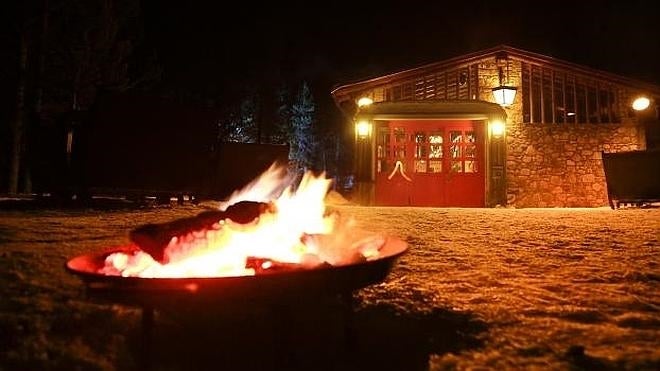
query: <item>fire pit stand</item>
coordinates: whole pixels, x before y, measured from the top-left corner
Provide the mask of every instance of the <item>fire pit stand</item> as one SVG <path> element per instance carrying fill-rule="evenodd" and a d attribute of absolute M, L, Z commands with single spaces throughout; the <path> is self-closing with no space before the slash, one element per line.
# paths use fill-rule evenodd
<path fill-rule="evenodd" d="M 140 349 L 138 363 L 141 370 L 147 370 L 151 369 L 152 358 L 154 354 L 152 350 L 154 342 L 153 337 L 156 320 L 155 311 L 175 311 L 179 309 L 194 313 L 196 309 L 205 310 L 216 307 L 226 307 L 230 305 L 236 308 L 251 306 L 258 306 L 279 309 L 271 311 L 275 321 L 283 321 L 287 314 L 281 309 L 295 300 L 301 300 L 300 296 L 294 298 L 288 295 L 276 297 L 260 297 L 255 300 L 229 303 L 223 300 L 206 300 L 209 298 L 198 298 L 194 294 L 174 293 L 169 300 L 156 300 L 149 304 L 149 299 L 123 295 L 121 290 L 117 290 L 97 284 L 87 284 L 85 291 L 85 297 L 89 300 L 101 304 L 119 304 L 139 308 L 141 313 L 140 326 Z M 335 299 L 335 302 L 339 303 L 342 325 L 343 348 L 349 352 L 355 349 L 356 345 L 354 314 L 355 305 L 354 290 L 349 290 L 332 295 L 328 293 L 324 295 L 307 293 L 303 299 L 307 301 Z"/>
<path fill-rule="evenodd" d="M 222 308 L 228 306 L 245 307 L 276 305 L 294 303 L 301 298 L 339 298 L 343 314 L 345 343 L 348 349 L 352 349 L 354 339 L 353 310 L 353 293 L 357 290 L 383 281 L 387 276 L 400 256 L 407 251 L 407 243 L 395 238 L 388 238 L 380 250 L 377 259 L 341 266 L 326 266 L 314 269 L 304 269 L 251 276 L 200 278 L 147 278 L 110 276 L 99 273 L 107 255 L 118 250 L 78 256 L 68 261 L 66 267 L 69 272 L 79 277 L 85 285 L 85 294 L 88 299 L 98 302 L 128 305 L 142 309 L 141 331 L 142 341 L 141 366 L 146 369 L 150 367 L 152 337 L 155 319 L 154 310 L 173 310 L 177 309 L 192 310 L 196 308 Z"/>

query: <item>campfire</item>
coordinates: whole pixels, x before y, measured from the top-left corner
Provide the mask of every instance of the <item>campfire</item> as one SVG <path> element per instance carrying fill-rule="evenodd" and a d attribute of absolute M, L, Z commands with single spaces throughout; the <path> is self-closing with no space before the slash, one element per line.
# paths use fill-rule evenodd
<path fill-rule="evenodd" d="M 298 183 L 289 177 L 285 168 L 273 166 L 252 183 L 234 194 L 217 209 L 203 212 L 194 217 L 178 219 L 167 223 L 142 225 L 129 232 L 129 244 L 75 257 L 67 261 L 66 268 L 84 281 L 87 297 L 99 302 L 123 304 L 142 307 L 142 349 L 140 355 L 143 368 L 149 368 L 155 310 L 173 311 L 179 309 L 184 311 L 238 307 L 241 311 L 281 303 L 298 303 L 302 300 L 315 302 L 319 298 L 338 298 L 344 310 L 346 340 L 352 339 L 352 293 L 356 290 L 385 280 L 396 260 L 407 250 L 407 245 L 400 239 L 371 232 L 359 228 L 355 220 L 337 212 L 328 212 L 324 200 L 331 183 L 322 173 L 319 177 L 307 172 Z"/>
<path fill-rule="evenodd" d="M 130 243 L 101 252 L 77 257 L 67 262 L 67 269 L 89 281 L 109 281 L 123 279 L 175 279 L 230 278 L 332 270 L 340 271 L 342 267 L 368 266 L 372 263 L 384 266 L 367 277 L 362 277 L 341 290 L 352 289 L 384 278 L 396 258 L 407 249 L 406 244 L 395 238 L 360 229 L 356 221 L 335 211 L 328 213 L 324 200 L 332 182 L 324 176 L 306 172 L 298 182 L 289 175 L 286 168 L 274 165 L 243 189 L 235 192 L 215 210 L 205 211 L 193 217 L 174 220 L 167 223 L 142 225 L 129 232 Z"/>
<path fill-rule="evenodd" d="M 165 278 L 247 276 L 301 269 L 312 269 L 353 264 L 377 259 L 387 239 L 383 236 L 359 229 L 354 219 L 343 217 L 337 212 L 327 213 L 324 199 L 332 182 L 322 175 L 316 176 L 308 171 L 296 185 L 287 175 L 286 168 L 273 166 L 244 189 L 234 193 L 221 209 L 202 213 L 195 217 L 177 220 L 162 224 L 148 224 L 130 231 L 131 244 L 107 256 L 103 267 L 99 270 L 100 274 L 126 277 Z"/>

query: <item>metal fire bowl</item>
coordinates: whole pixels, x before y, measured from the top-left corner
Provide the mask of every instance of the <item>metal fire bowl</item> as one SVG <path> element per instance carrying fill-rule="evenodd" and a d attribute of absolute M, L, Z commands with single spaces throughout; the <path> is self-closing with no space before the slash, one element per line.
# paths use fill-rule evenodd
<path fill-rule="evenodd" d="M 119 248 L 112 250 L 77 256 L 66 262 L 66 269 L 83 281 L 89 298 L 107 302 L 148 307 L 171 307 L 197 305 L 240 304 L 268 301 L 287 301 L 318 296 L 349 294 L 355 290 L 383 281 L 392 269 L 397 259 L 408 250 L 408 246 L 404 241 L 389 236 L 381 249 L 379 259 L 347 265 L 288 271 L 251 276 L 196 278 L 150 278 L 109 276 L 97 272 L 103 267 L 105 258 L 111 253 L 125 250 Z"/>

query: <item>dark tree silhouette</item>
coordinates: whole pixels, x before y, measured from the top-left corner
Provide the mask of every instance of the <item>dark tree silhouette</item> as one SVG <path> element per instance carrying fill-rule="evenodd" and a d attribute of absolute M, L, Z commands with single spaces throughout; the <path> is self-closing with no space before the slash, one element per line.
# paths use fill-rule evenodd
<path fill-rule="evenodd" d="M 38 136 L 38 132 L 54 132 L 62 113 L 89 109 L 100 90 L 125 91 L 150 81 L 158 80 L 160 70 L 154 63 L 153 55 L 142 64 L 139 71 L 131 70 L 131 59 L 141 40 L 142 31 L 139 23 L 140 9 L 138 0 L 27 0 L 18 26 L 20 38 L 19 56 L 18 61 L 20 74 L 17 86 L 15 113 L 12 123 L 12 151 L 9 175 L 9 193 L 19 193 L 19 177 L 24 176 L 23 192 L 31 192 L 30 172 L 36 161 L 47 162 L 50 155 L 36 154 L 38 149 L 58 146 L 51 141 L 60 140 L 57 136 L 47 135 Z M 70 148 L 74 127 L 70 125 L 68 146 L 60 142 L 61 153 Z M 38 143 L 45 138 L 51 143 Z M 49 165 L 40 163 L 41 168 Z"/>

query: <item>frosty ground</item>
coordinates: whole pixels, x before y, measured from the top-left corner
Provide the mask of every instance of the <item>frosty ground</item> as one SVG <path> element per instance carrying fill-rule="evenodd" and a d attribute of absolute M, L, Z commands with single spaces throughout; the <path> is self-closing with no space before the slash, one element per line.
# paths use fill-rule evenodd
<path fill-rule="evenodd" d="M 211 309 L 203 315 L 180 316 L 157 313 L 152 368 L 167 370 L 201 368 L 210 361 L 209 369 L 292 369 L 369 369 L 433 370 L 448 369 L 660 369 L 660 208 L 527 209 L 456 209 L 335 206 L 340 213 L 354 216 L 363 228 L 404 239 L 411 247 L 385 281 L 355 293 L 355 336 L 347 350 L 342 339 L 341 320 L 332 306 L 291 303 L 288 313 L 274 318 L 265 310 L 215 318 Z M 137 308 L 91 302 L 85 298 L 81 282 L 64 269 L 65 262 L 72 257 L 128 242 L 127 232 L 139 224 L 168 221 L 204 211 L 204 206 L 189 205 L 152 208 L 95 208 L 80 210 L 0 210 L 0 370 L 42 369 L 138 369 L 140 312 Z"/>

